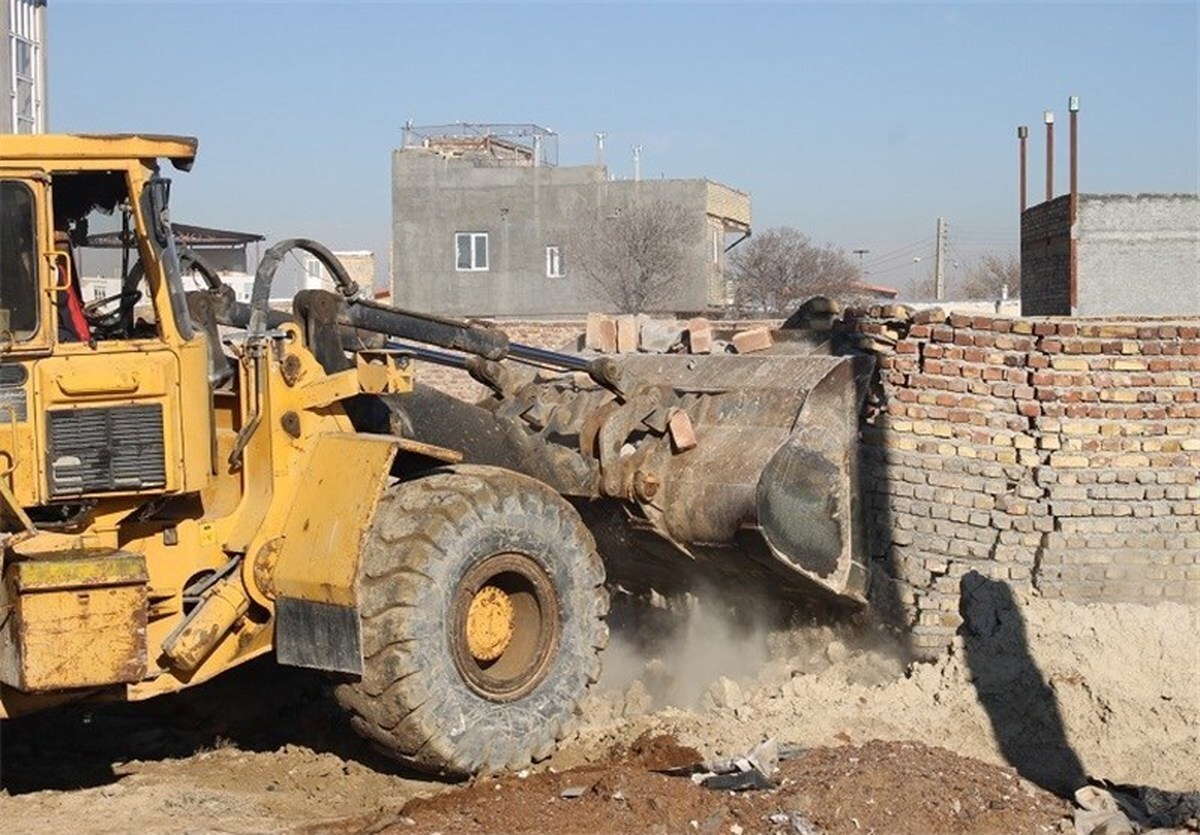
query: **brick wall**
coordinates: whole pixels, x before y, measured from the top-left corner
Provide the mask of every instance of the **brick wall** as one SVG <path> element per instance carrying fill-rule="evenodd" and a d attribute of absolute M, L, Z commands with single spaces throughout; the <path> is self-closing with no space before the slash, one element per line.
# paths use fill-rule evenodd
<path fill-rule="evenodd" d="M 1070 273 L 1070 195 L 1065 195 L 1026 209 L 1021 218 L 1021 302 L 1023 315 L 1067 315 L 1071 314 L 1069 289 Z"/>
<path fill-rule="evenodd" d="M 1196 482 L 1200 461 L 1200 322 L 997 319 L 925 311 L 910 318 L 906 310 L 875 308 L 872 315 L 848 316 L 839 328 L 880 355 L 879 387 L 864 417 L 863 473 L 878 600 L 894 602 L 919 651 L 932 654 L 951 642 L 960 623 L 958 595 L 961 578 L 971 570 L 1055 597 L 1079 601 L 1200 602 L 1200 485 Z"/>
<path fill-rule="evenodd" d="M 1077 601 L 1200 602 L 1200 319 L 1011 319 L 889 307 L 848 314 L 832 330 L 880 357 L 877 385 L 864 413 L 861 476 L 875 581 L 873 601 L 910 628 L 917 651 L 933 655 L 952 642 L 959 624 L 959 585 L 970 570 L 1049 597 Z M 513 340 L 557 349 L 580 336 L 584 321 L 503 323 Z M 477 397 L 485 392 L 462 372 L 423 366 L 418 378 L 462 396 Z"/>

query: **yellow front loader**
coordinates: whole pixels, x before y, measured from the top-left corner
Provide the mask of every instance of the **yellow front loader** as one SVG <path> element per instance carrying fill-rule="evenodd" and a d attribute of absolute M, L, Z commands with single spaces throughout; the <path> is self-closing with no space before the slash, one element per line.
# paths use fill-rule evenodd
<path fill-rule="evenodd" d="M 359 731 L 388 753 L 423 768 L 452 774 L 519 765 L 549 754 L 599 670 L 607 607 L 603 570 L 591 536 L 572 507 L 553 490 L 521 474 L 461 462 L 460 452 L 388 434 L 360 434 L 346 413 L 348 404 L 412 389 L 412 361 L 393 351 L 355 351 L 333 372 L 316 362 L 302 318 L 275 323 L 264 306 L 225 353 L 206 293 L 187 295 L 169 214 L 170 185 L 159 165 L 190 169 L 197 144 L 188 138 L 137 136 L 0 136 L 0 513 L 3 517 L 3 568 L 0 592 L 0 716 L 13 716 L 73 700 L 140 700 L 202 682 L 249 659 L 274 651 L 280 661 L 340 674 L 336 693 Z M 78 255 L 97 219 L 120 227 L 124 254 L 121 293 L 101 300 L 82 298 Z M 317 254 L 350 283 L 324 247 L 304 242 Z"/>
<path fill-rule="evenodd" d="M 0 719 L 72 701 L 135 701 L 197 684 L 256 656 L 329 672 L 355 728 L 387 754 L 421 768 L 453 775 L 522 765 L 551 754 L 599 672 L 610 581 L 625 590 L 686 588 L 702 579 L 725 590 L 743 586 L 855 605 L 865 603 L 868 577 L 858 507 L 857 418 L 871 364 L 800 332 L 778 331 L 774 348 L 756 355 L 599 357 L 551 352 L 509 342 L 500 330 L 393 308 L 364 298 L 333 254 L 312 240 L 288 239 L 270 248 L 258 266 L 250 301 L 238 300 L 201 257 L 177 249 L 163 164 L 190 169 L 197 147 L 191 138 L 130 136 L 0 136 Z M 268 306 L 276 268 L 296 247 L 318 258 L 335 281 L 337 292 L 302 290 L 287 313 Z M 413 382 L 414 358 L 462 366 L 493 391 L 477 405 L 455 400 Z M 81 279 L 80 251 L 99 236 L 120 245 L 117 291 L 107 296 Z M 208 286 L 188 292 L 184 278 L 198 273 Z M 689 425 L 688 444 L 671 431 Z"/>

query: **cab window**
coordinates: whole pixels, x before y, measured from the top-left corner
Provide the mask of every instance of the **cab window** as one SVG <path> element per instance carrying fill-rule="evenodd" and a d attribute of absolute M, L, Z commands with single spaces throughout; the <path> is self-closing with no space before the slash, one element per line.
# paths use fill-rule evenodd
<path fill-rule="evenodd" d="M 9 333 L 14 341 L 29 340 L 38 329 L 37 280 L 38 249 L 36 239 L 35 202 L 32 190 L 23 182 L 9 180 L 0 182 L 0 333 Z"/>

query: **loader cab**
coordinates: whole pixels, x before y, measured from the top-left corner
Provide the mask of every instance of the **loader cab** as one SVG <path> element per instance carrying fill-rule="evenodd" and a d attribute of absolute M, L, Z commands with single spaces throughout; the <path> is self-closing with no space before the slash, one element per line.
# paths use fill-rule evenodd
<path fill-rule="evenodd" d="M 170 181 L 159 172 L 161 157 L 189 165 L 195 142 L 169 138 L 53 136 L 0 136 L 0 477 L 8 480 L 6 503 L 34 509 L 120 497 L 142 500 L 148 495 L 200 490 L 212 475 L 211 422 L 204 337 L 194 333 L 187 311 L 169 213 Z"/>

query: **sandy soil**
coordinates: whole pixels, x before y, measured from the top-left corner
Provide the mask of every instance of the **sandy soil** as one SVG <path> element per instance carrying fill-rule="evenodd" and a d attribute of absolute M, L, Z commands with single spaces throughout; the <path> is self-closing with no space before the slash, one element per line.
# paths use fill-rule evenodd
<path fill-rule="evenodd" d="M 1070 832 L 1068 805 L 1047 793 L 1091 777 L 1181 791 L 1200 790 L 1200 612 L 1186 607 L 1080 606 L 1022 598 L 985 585 L 968 593 L 969 627 L 952 655 L 937 663 L 908 664 L 902 644 L 870 631 L 823 627 L 748 630 L 695 606 L 675 637 L 646 644 L 618 631 L 602 690 L 589 698 L 579 730 L 551 760 L 525 773 L 452 786 L 399 770 L 359 742 L 336 711 L 321 676 L 260 662 L 193 691 L 142 705 L 64 710 L 8 722 L 0 730 L 0 818 L 5 832 L 510 832 L 525 831 L 802 832 L 801 823 L 815 832 Z M 688 778 L 654 771 L 687 760 L 740 756 L 768 736 L 802 754 L 781 764 L 778 789 L 735 794 L 698 787 Z"/>

